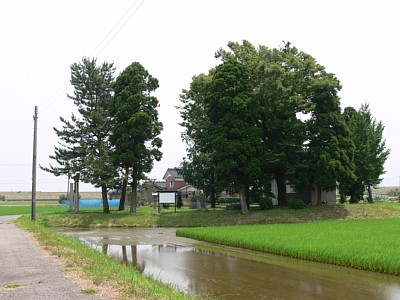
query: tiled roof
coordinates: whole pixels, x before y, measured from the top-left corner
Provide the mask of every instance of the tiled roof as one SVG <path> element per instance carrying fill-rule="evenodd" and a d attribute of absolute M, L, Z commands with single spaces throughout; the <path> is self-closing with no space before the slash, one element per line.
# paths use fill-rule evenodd
<path fill-rule="evenodd" d="M 164 176 L 164 179 L 166 179 L 168 172 L 173 178 L 178 179 L 183 179 L 183 175 L 179 173 L 179 170 L 174 168 L 168 168 Z"/>

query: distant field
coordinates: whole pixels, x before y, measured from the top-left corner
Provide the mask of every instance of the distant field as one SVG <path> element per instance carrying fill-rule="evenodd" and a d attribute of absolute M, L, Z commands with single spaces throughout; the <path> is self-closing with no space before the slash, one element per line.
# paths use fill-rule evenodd
<path fill-rule="evenodd" d="M 4 195 L 6 200 L 6 201 L 17 200 L 31 200 L 32 195 L 31 192 L 0 192 L 0 195 Z M 37 192 L 36 195 L 36 199 L 39 200 L 59 200 L 59 196 L 61 195 L 65 195 L 67 193 L 57 192 Z M 100 199 L 101 197 L 101 192 L 81 192 L 80 195 L 81 195 L 81 199 Z"/>
<path fill-rule="evenodd" d="M 31 200 L 31 192 L 1 192 L 0 190 L 0 195 L 4 195 L 6 197 L 6 201 L 17 200 Z M 36 192 L 36 200 L 58 200 L 60 195 L 65 195 L 65 192 Z M 101 192 L 80 192 L 81 199 L 101 199 Z M 373 189 L 373 193 L 376 194 L 386 195 L 390 191 L 395 189 L 399 187 L 382 187 L 375 189 Z"/>

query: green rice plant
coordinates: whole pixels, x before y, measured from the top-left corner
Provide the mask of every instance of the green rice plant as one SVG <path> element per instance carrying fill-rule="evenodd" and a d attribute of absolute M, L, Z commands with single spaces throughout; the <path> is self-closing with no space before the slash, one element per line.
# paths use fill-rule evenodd
<path fill-rule="evenodd" d="M 352 220 L 328 221 L 309 223 L 291 224 L 254 225 L 205 228 L 178 229 L 177 235 L 215 243 L 243 248 L 303 259 L 339 265 L 391 274 L 400 275 L 400 262 L 398 256 L 400 245 L 400 237 L 397 229 L 400 225 L 400 219 L 390 219 Z"/>

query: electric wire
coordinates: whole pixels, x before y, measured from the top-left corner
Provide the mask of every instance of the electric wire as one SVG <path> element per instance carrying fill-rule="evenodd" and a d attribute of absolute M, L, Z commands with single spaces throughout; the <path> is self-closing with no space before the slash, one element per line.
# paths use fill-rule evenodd
<path fill-rule="evenodd" d="M 126 25 L 131 19 L 139 10 L 145 2 L 147 0 L 143 0 L 130 15 L 126 18 L 129 13 L 135 6 L 139 0 L 135 0 L 132 4 L 119 19 L 106 35 L 104 37 L 91 52 L 90 56 L 96 55 L 97 56 L 101 54 L 111 42 Z M 64 95 L 70 86 L 70 82 L 69 81 L 59 86 L 61 87 L 38 106 L 44 106 L 40 111 L 45 111 L 58 100 L 60 96 Z M 96 51 L 103 43 L 105 43 L 102 48 L 96 53 Z M 115 31 L 113 35 L 110 37 L 113 31 Z M 124 19 L 126 20 L 120 25 Z M 106 43 L 105 42 L 108 39 Z"/>

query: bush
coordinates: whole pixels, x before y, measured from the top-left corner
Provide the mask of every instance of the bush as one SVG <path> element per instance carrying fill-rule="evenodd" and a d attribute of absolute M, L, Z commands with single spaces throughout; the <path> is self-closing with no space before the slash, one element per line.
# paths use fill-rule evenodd
<path fill-rule="evenodd" d="M 263 210 L 269 210 L 273 209 L 273 205 L 272 198 L 270 197 L 262 197 L 259 199 L 260 209 Z"/>
<path fill-rule="evenodd" d="M 183 206 L 183 202 L 181 193 L 178 193 L 177 198 L 177 208 L 181 208 Z"/>
<path fill-rule="evenodd" d="M 0 201 L 5 201 L 5 195 L 0 195 Z"/>
<path fill-rule="evenodd" d="M 292 209 L 302 209 L 306 206 L 301 198 L 296 196 L 296 197 L 293 198 L 288 200 L 288 207 Z"/>
<path fill-rule="evenodd" d="M 68 199 L 67 195 L 63 195 L 63 194 L 59 196 L 59 201 L 57 201 L 61 204 L 63 204 L 67 199 L 68 201 Z"/>

